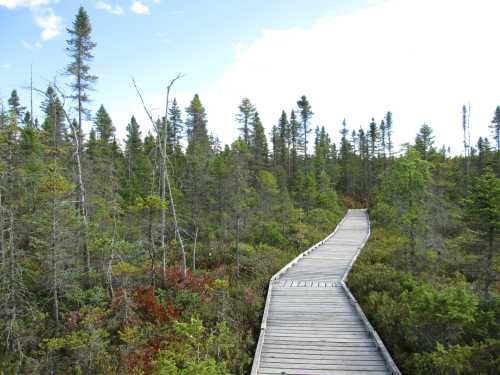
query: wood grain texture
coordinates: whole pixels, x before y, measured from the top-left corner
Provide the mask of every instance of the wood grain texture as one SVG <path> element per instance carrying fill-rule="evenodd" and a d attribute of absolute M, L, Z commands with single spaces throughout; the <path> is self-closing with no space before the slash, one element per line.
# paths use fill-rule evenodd
<path fill-rule="evenodd" d="M 261 331 L 251 374 L 322 375 L 362 375 L 401 375 L 378 336 L 369 323 L 344 283 L 347 274 L 369 235 L 369 222 L 366 210 L 350 210 L 332 234 L 300 255 L 286 266 L 271 279 Z"/>

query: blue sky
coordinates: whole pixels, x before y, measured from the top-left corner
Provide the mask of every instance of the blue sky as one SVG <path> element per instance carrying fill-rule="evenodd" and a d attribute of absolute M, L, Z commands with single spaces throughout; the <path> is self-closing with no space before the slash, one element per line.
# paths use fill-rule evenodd
<path fill-rule="evenodd" d="M 135 78 L 144 93 L 149 106 L 160 113 L 165 85 L 178 71 L 186 75 L 174 88 L 183 108 L 195 92 L 199 92 L 208 112 L 209 128 L 226 143 L 235 137 L 234 113 L 241 98 L 247 95 L 256 104 L 268 129 L 275 123 L 282 109 L 292 109 L 299 95 L 306 94 L 310 97 L 315 115 L 315 125 L 325 125 L 336 139 L 341 121 L 345 117 L 350 127 L 366 126 L 373 115 L 379 120 L 388 109 L 395 113 L 397 136 L 400 142 L 411 141 L 420 125 L 425 121 L 435 128 L 438 144 L 446 143 L 460 150 L 460 109 L 462 104 L 472 103 L 473 136 L 487 134 L 487 124 L 496 104 L 500 104 L 499 92 L 486 86 L 499 87 L 498 69 L 500 57 L 493 47 L 498 36 L 497 22 L 491 16 L 500 9 L 496 0 L 315 0 L 301 1 L 281 0 L 231 1 L 119 0 L 115 1 L 25 0 L 0 0 L 0 99 L 6 100 L 12 88 L 17 88 L 25 101 L 29 93 L 21 88 L 28 84 L 29 68 L 32 62 L 35 87 L 43 88 L 69 63 L 65 51 L 66 28 L 70 25 L 80 3 L 88 11 L 93 28 L 93 38 L 97 43 L 92 71 L 100 77 L 92 96 L 94 108 L 103 103 L 111 114 L 118 133 L 122 138 L 128 118 L 135 113 L 146 130 L 147 123 L 131 84 L 131 76 Z M 463 44 L 468 45 L 471 57 L 463 57 Z"/>

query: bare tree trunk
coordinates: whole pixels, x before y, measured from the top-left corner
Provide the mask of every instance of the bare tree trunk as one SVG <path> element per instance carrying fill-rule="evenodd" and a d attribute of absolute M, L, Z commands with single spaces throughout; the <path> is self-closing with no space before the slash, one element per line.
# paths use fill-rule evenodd
<path fill-rule="evenodd" d="M 81 154 L 82 150 L 81 146 L 81 102 L 79 98 L 79 124 L 78 122 L 79 129 L 75 129 L 75 127 L 64 107 L 64 102 L 62 108 L 65 117 L 71 129 L 74 141 L 76 163 L 77 165 L 77 170 L 79 189 L 79 207 L 84 227 L 83 242 L 85 269 L 87 280 L 87 286 L 90 286 L 91 270 L 90 252 L 87 245 L 88 233 L 88 216 L 86 208 L 86 192 L 83 177 L 81 158 Z M 55 84 L 54 86 L 61 95 L 61 92 Z M 66 96 L 60 95 L 64 98 Z"/>
<path fill-rule="evenodd" d="M 237 216 L 237 221 L 236 240 L 236 263 L 237 267 L 236 274 L 238 278 L 240 275 L 240 215 Z"/>
<path fill-rule="evenodd" d="M 57 227 L 55 196 L 53 194 L 52 201 L 52 222 L 51 245 L 51 250 L 53 280 L 52 281 L 53 305 L 53 309 L 54 317 L 56 324 L 57 329 L 59 325 L 59 314 L 58 291 L 58 286 L 57 279 L 58 281 L 57 258 L 57 251 L 56 247 L 57 241 L 57 237 L 56 233 Z"/>
<path fill-rule="evenodd" d="M 164 177 L 166 180 L 172 212 L 173 217 L 174 221 L 175 232 L 181 248 L 182 258 L 182 269 L 184 277 L 186 277 L 187 273 L 186 253 L 185 250 L 182 237 L 180 233 L 177 217 L 174 199 L 173 198 L 167 166 L 168 160 L 168 156 L 166 151 L 167 147 L 166 143 L 167 139 L 166 132 L 166 125 L 167 121 L 170 91 L 175 81 L 183 76 L 179 74 L 171 81 L 167 88 L 166 102 L 165 111 L 165 132 L 163 140 L 164 168 L 165 173 Z"/>
<path fill-rule="evenodd" d="M 15 276 L 15 256 L 14 235 L 14 215 L 12 211 L 13 210 L 9 210 L 9 239 L 8 243 L 10 260 L 10 275 L 11 281 L 13 281 Z"/>
<path fill-rule="evenodd" d="M 166 151 L 166 134 L 162 134 L 162 129 L 158 128 L 145 104 L 142 95 L 133 79 L 133 84 L 148 116 L 160 140 L 161 171 L 163 171 L 163 175 L 161 176 L 161 189 L 162 195 L 165 191 L 165 187 L 168 191 L 169 199 L 174 222 L 175 235 L 180 244 L 182 256 L 182 270 L 185 278 L 187 274 L 186 254 L 182 237 L 180 233 L 175 205 L 172 192 L 168 170 L 168 155 Z M 167 87 L 165 115 L 164 128 L 166 133 L 166 124 L 168 113 L 169 97 L 171 88 L 175 82 L 177 80 L 183 76 L 180 74 L 173 79 Z M 161 238 L 164 242 L 165 237 L 164 233 L 166 225 L 166 208 L 163 207 L 161 213 Z M 163 242 L 163 250 L 165 253 L 166 250 Z M 164 266 L 166 269 L 166 261 Z M 164 276 L 166 270 L 164 268 Z"/>
<path fill-rule="evenodd" d="M 196 253 L 197 245 L 198 231 L 198 227 L 196 224 L 195 229 L 195 234 L 193 248 L 193 254 L 192 259 L 193 257 L 192 263 L 193 271 L 196 271 Z"/>
<path fill-rule="evenodd" d="M 1 259 L 2 265 L 1 263 L 2 268 L 5 267 L 6 261 L 6 251 L 4 237 L 5 230 L 4 228 L 5 224 L 4 215 L 4 211 L 2 203 L 2 199 L 1 188 L 0 190 L 0 253 Z"/>

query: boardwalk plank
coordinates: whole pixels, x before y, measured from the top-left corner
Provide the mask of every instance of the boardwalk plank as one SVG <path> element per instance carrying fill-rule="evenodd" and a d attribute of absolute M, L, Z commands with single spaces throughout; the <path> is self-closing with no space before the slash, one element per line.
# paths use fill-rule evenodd
<path fill-rule="evenodd" d="M 265 313 L 265 320 L 252 370 L 252 375 L 270 375 L 274 374 L 291 375 L 378 375 L 401 374 L 392 366 L 388 366 L 387 355 L 380 350 L 374 335 L 364 320 L 364 316 L 352 302 L 342 283 L 344 275 L 349 269 L 360 248 L 364 243 L 369 232 L 368 218 L 365 210 L 350 210 L 333 235 L 329 236 L 322 244 L 305 253 L 298 259 L 294 261 L 293 266 L 285 269 L 272 280 Z"/>

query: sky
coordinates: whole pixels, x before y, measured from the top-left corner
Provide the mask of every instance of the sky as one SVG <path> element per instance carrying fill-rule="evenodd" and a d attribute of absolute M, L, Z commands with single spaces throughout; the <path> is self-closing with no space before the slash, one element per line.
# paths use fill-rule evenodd
<path fill-rule="evenodd" d="M 68 80 L 62 73 L 69 60 L 65 50 L 67 33 L 80 4 L 88 11 L 92 26 L 92 38 L 97 44 L 91 69 L 99 78 L 91 97 L 93 110 L 103 103 L 111 116 L 119 138 L 124 139 L 126 126 L 133 114 L 137 117 L 145 134 L 150 127 L 131 81 L 133 77 L 141 89 L 148 106 L 156 116 L 163 112 L 167 84 L 178 73 L 185 75 L 174 85 L 173 94 L 184 109 L 196 92 L 207 110 L 208 128 L 224 143 L 230 143 L 238 136 L 235 115 L 241 98 L 248 97 L 255 104 L 268 133 L 278 121 L 281 111 L 294 109 L 300 96 L 307 95 L 313 110 L 312 126 L 326 126 L 334 141 L 339 142 L 341 122 L 345 118 L 350 129 L 366 128 L 373 116 L 378 123 L 387 111 L 393 112 L 396 144 L 413 141 L 420 126 L 425 122 L 433 128 L 437 146 L 446 145 L 456 154 L 462 151 L 461 107 L 465 104 L 471 107 L 470 122 L 473 143 L 480 136 L 491 136 L 488 127 L 500 98 L 499 0 L 255 0 L 251 1 L 207 0 L 0 0 L 0 100 L 5 103 L 12 89 L 16 88 L 26 106 L 29 102 L 29 71 L 33 65 L 33 86 L 43 90 L 55 78 L 61 85 Z M 35 110 L 41 98 L 35 95 Z"/>

